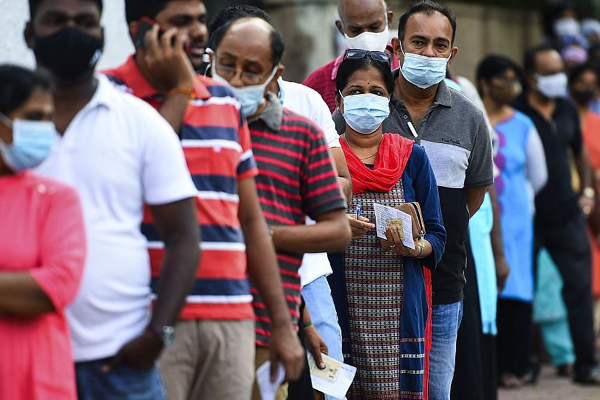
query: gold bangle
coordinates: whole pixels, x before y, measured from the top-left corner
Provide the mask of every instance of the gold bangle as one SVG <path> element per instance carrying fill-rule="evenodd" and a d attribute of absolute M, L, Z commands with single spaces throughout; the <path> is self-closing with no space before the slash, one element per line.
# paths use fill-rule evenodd
<path fill-rule="evenodd" d="M 424 251 L 425 244 L 424 243 L 424 238 L 421 238 L 420 242 L 419 243 L 420 251 L 416 258 L 420 258 L 422 255 Z"/>

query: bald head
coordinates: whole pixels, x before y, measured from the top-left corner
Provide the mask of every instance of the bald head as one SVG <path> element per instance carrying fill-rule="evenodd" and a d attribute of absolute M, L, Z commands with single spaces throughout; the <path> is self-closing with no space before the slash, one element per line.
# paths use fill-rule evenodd
<path fill-rule="evenodd" d="M 232 20 L 226 23 L 216 30 L 211 38 L 211 42 L 215 47 L 216 53 L 220 49 L 228 51 L 232 45 L 245 47 L 247 53 L 261 58 L 272 65 L 276 65 L 280 62 L 283 55 L 284 47 L 283 37 L 277 29 L 272 25 L 260 18 L 254 17 L 245 17 Z"/>
<path fill-rule="evenodd" d="M 354 37 L 364 32 L 371 32 L 376 33 L 381 32 L 392 23 L 393 13 L 389 11 L 384 0 L 338 0 L 338 9 L 340 20 L 336 21 L 336 25 L 342 34 L 350 37 Z"/>

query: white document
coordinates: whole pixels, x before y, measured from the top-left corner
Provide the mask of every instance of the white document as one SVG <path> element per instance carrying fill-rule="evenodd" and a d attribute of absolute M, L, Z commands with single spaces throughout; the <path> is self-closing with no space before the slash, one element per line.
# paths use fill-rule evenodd
<path fill-rule="evenodd" d="M 311 376 L 312 385 L 314 389 L 336 398 L 344 398 L 348 391 L 356 373 L 356 367 L 351 366 L 340 362 L 322 353 L 322 358 L 325 365 L 325 370 L 319 370 L 311 354 L 309 354 L 308 359 Z"/>
<path fill-rule="evenodd" d="M 285 377 L 285 370 L 281 364 L 278 365 L 277 374 L 275 382 L 271 382 L 270 375 L 270 361 L 267 361 L 259 367 L 256 372 L 256 378 L 260 393 L 263 400 L 275 400 L 276 392 L 283 382 Z"/>
<path fill-rule="evenodd" d="M 402 222 L 402 230 L 403 232 L 402 243 L 407 247 L 414 250 L 415 246 L 414 240 L 412 236 L 412 217 L 408 214 L 401 211 L 395 208 L 375 203 L 373 203 L 376 223 L 377 238 L 378 237 L 382 239 L 387 239 L 385 232 L 389 220 L 400 219 Z"/>

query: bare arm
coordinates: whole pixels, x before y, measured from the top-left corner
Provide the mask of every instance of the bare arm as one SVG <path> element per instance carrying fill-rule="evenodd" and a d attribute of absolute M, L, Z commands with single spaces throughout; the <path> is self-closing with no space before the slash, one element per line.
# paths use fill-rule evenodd
<path fill-rule="evenodd" d="M 505 284 L 510 272 L 510 268 L 506 261 L 503 244 L 501 223 L 496 190 L 494 185 L 489 186 L 489 192 L 493 213 L 493 226 L 491 232 L 491 239 L 494 256 L 498 291 L 501 292 Z"/>
<path fill-rule="evenodd" d="M 343 151 L 341 147 L 336 147 L 330 149 L 332 157 L 333 157 L 338 175 L 338 180 L 342 188 L 342 191 L 346 197 L 347 201 L 347 204 L 350 204 L 352 199 L 352 183 L 350 174 L 345 157 Z"/>
<path fill-rule="evenodd" d="M 112 360 L 103 368 L 105 372 L 123 362 L 131 368 L 143 370 L 152 368 L 164 345 L 159 336 L 165 326 L 172 326 L 176 322 L 187 295 L 191 290 L 200 259 L 200 236 L 193 197 L 160 206 L 151 206 L 152 213 L 157 227 L 165 246 L 165 256 L 163 260 L 156 301 L 151 320 L 146 331 L 123 346 Z"/>
<path fill-rule="evenodd" d="M 585 188 L 589 187 L 594 188 L 594 179 L 592 169 L 589 160 L 587 149 L 584 146 L 579 154 L 574 154 L 574 159 L 577 170 L 581 180 L 581 187 Z"/>
<path fill-rule="evenodd" d="M 49 312 L 54 311 L 55 308 L 50 299 L 29 272 L 2 272 L 0 275 L 0 314 L 9 314 L 21 316 L 35 316 Z"/>
<path fill-rule="evenodd" d="M 294 329 L 284 296 L 282 283 L 274 249 L 268 234 L 267 226 L 261 211 L 253 177 L 239 181 L 239 195 L 240 199 L 239 218 L 246 242 L 246 251 L 248 263 L 248 273 L 266 306 L 272 326 L 272 332 L 270 347 L 272 366 L 275 368 L 277 364 L 275 361 L 279 361 L 284 365 L 287 380 L 297 380 L 303 368 L 304 353 Z"/>
<path fill-rule="evenodd" d="M 343 209 L 339 209 L 324 213 L 316 218 L 316 224 L 312 225 L 286 226 L 273 226 L 273 242 L 277 250 L 285 251 L 293 253 L 302 253 L 339 252 L 345 250 L 351 239 L 351 232 L 348 220 Z"/>
<path fill-rule="evenodd" d="M 488 188 L 489 187 L 467 187 L 467 204 L 470 216 L 471 218 L 478 211 L 480 207 L 483 202 L 485 194 Z"/>

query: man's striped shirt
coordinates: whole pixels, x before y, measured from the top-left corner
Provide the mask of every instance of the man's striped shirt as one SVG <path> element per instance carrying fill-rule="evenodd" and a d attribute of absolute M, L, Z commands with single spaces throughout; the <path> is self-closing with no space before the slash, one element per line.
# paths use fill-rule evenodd
<path fill-rule="evenodd" d="M 202 237 L 202 257 L 192 291 L 182 312 L 180 319 L 246 319 L 254 317 L 251 304 L 252 299 L 247 274 L 245 244 L 238 216 L 238 181 L 256 176 L 257 171 L 251 148 L 250 136 L 247 125 L 240 112 L 240 107 L 231 90 L 209 78 L 198 76 L 194 84 L 196 99 L 189 102 L 179 132 L 188 167 L 197 190 L 196 205 Z M 103 72 L 116 84 L 159 109 L 166 98 L 158 92 L 145 80 L 132 57 L 119 68 Z M 141 231 L 147 236 L 152 270 L 152 289 L 156 289 L 164 254 L 164 246 L 147 207 Z"/>
<path fill-rule="evenodd" d="M 310 120 L 280 107 L 278 98 L 269 94 L 269 104 L 260 117 L 249 123 L 253 150 L 259 171 L 256 181 L 259 198 L 266 221 L 271 225 L 304 225 L 306 215 L 316 220 L 321 215 L 327 212 L 345 208 L 345 202 L 323 133 Z M 300 292 L 301 287 L 298 271 L 302 261 L 302 254 L 278 251 L 277 254 L 285 297 L 293 320 L 296 325 L 299 316 Z M 256 317 L 256 340 L 258 345 L 268 346 L 270 334 L 270 321 L 263 302 L 253 286 L 254 300 L 253 304 Z"/>

